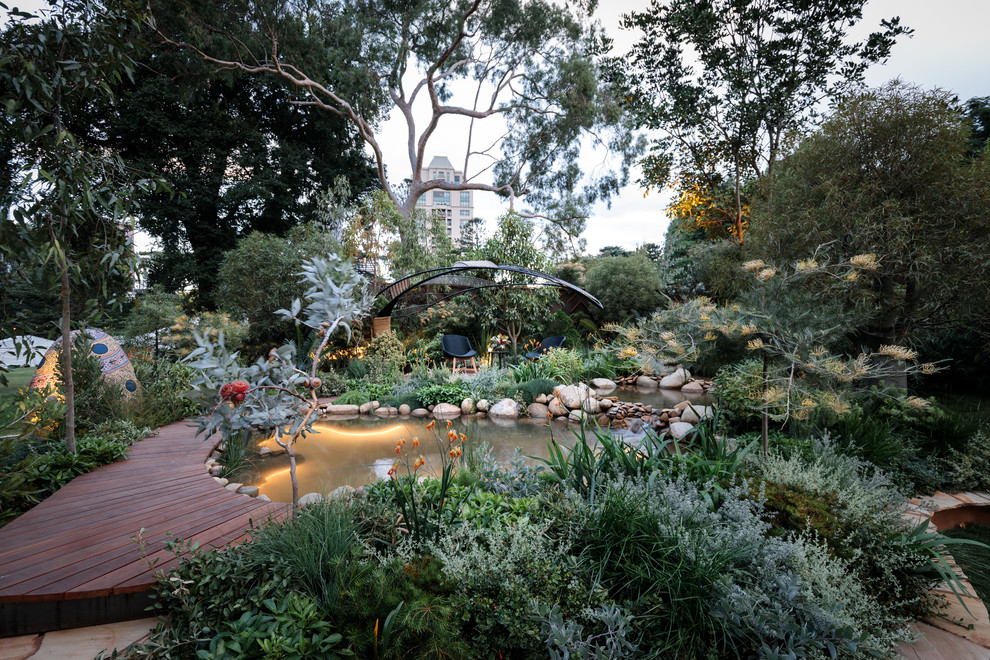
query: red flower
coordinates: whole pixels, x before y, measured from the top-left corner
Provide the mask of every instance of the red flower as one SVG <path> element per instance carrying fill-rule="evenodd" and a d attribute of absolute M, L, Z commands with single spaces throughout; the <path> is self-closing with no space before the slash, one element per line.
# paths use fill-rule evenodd
<path fill-rule="evenodd" d="M 247 382 L 242 380 L 238 380 L 231 383 L 230 385 L 234 392 L 244 394 L 248 392 L 250 388 L 250 386 Z"/>

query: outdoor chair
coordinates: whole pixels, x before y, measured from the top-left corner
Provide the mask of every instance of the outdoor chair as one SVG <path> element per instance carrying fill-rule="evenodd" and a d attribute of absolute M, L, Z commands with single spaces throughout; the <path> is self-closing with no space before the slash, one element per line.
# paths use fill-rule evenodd
<path fill-rule="evenodd" d="M 526 359 L 535 359 L 547 353 L 551 349 L 556 348 L 560 348 L 563 344 L 566 338 L 563 336 L 552 336 L 543 339 L 538 347 L 533 350 L 526 353 Z"/>
<path fill-rule="evenodd" d="M 467 359 L 470 359 L 472 367 L 477 371 L 477 366 L 474 357 L 478 353 L 472 347 L 468 338 L 464 336 L 451 334 L 449 335 L 443 335 L 441 339 L 441 346 L 444 353 L 452 359 L 452 373 L 456 371 L 456 363 L 459 358 L 462 362 L 462 368 L 466 366 Z"/>

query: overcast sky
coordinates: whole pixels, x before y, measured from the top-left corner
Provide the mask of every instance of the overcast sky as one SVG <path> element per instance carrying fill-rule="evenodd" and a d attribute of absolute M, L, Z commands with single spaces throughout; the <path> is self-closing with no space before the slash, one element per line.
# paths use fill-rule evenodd
<path fill-rule="evenodd" d="M 990 94 L 990 0 L 873 0 L 866 5 L 858 37 L 877 27 L 882 19 L 900 15 L 902 24 L 914 29 L 914 36 L 898 40 L 888 64 L 874 67 L 867 73 L 867 84 L 875 86 L 897 77 L 927 88 L 938 87 L 954 92 L 962 100 Z M 597 206 L 586 224 L 587 251 L 594 255 L 604 245 L 617 245 L 628 248 L 650 242 L 661 243 L 668 223 L 664 210 L 668 200 L 655 192 L 646 197 L 636 184 L 632 183 L 620 192 L 609 208 L 603 204 Z M 405 123 L 396 115 L 382 127 L 382 145 L 394 180 L 408 175 L 409 168 L 405 148 Z M 428 162 L 435 155 L 447 155 L 459 170 L 462 164 L 467 132 L 467 123 L 454 120 L 441 125 L 442 140 L 433 139 L 436 150 L 426 154 Z M 645 0 L 604 0 L 596 16 L 617 42 L 629 42 L 634 36 L 617 28 L 621 13 L 649 5 Z M 491 193 L 475 193 L 475 213 L 490 223 L 507 209 L 507 204 Z M 602 160 L 604 154 L 588 152 L 582 165 L 590 166 Z"/>

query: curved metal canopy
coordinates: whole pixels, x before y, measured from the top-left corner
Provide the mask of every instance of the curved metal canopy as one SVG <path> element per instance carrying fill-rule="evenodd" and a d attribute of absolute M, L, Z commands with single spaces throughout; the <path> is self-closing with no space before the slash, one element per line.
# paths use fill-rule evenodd
<path fill-rule="evenodd" d="M 498 288 L 514 286 L 552 286 L 573 291 L 599 308 L 603 308 L 602 303 L 588 292 L 555 276 L 515 265 L 497 265 L 489 261 L 459 261 L 451 266 L 421 271 L 400 279 L 377 292 L 389 301 L 374 318 L 402 318 L 420 312 L 455 296 L 486 288 Z M 439 297 L 425 305 L 417 305 L 405 313 L 393 314 L 397 304 L 408 296 L 423 293 L 425 285 L 445 285 L 457 288 L 451 292 L 432 294 Z M 535 278 L 535 282 L 498 282 L 494 280 L 459 274 L 467 271 L 504 271 L 522 274 Z"/>

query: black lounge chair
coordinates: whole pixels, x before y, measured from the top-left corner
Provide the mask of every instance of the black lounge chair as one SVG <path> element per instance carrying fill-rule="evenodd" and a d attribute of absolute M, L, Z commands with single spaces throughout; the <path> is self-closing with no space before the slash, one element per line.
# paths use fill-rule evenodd
<path fill-rule="evenodd" d="M 556 348 L 560 348 L 563 344 L 566 338 L 563 336 L 552 336 L 543 339 L 538 347 L 534 350 L 526 353 L 526 359 L 535 359 L 547 353 L 551 349 Z"/>
<path fill-rule="evenodd" d="M 478 354 L 471 345 L 467 337 L 460 335 L 452 335 L 443 335 L 441 339 L 441 346 L 444 353 L 452 359 L 452 372 L 456 371 L 456 363 L 459 358 L 462 362 L 462 367 L 466 366 L 465 363 L 467 359 L 471 360 L 472 367 L 477 371 L 477 366 L 473 357 Z"/>

